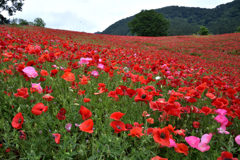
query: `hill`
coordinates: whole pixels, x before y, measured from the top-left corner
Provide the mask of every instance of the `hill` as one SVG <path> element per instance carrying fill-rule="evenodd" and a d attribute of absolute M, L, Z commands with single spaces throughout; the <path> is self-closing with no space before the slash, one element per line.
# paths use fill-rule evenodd
<path fill-rule="evenodd" d="M 235 32 L 237 27 L 240 26 L 240 0 L 235 0 L 229 3 L 219 5 L 212 9 L 201 8 L 197 7 L 190 7 L 170 6 L 154 10 L 158 13 L 160 13 L 170 22 L 170 26 L 168 30 L 168 35 L 189 35 L 196 34 L 199 30 L 200 26 L 206 26 L 212 34 L 218 34 L 231 33 Z M 118 21 L 106 28 L 101 34 L 122 35 L 132 35 L 128 28 L 127 23 L 133 19 L 135 15 L 134 16 L 128 17 Z"/>

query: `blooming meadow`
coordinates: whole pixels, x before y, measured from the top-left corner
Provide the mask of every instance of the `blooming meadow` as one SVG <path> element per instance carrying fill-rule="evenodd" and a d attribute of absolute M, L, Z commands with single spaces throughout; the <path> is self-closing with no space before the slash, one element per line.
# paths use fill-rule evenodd
<path fill-rule="evenodd" d="M 240 38 L 240 33 L 204 36 L 141 37 L 104 35 L 49 29 L 30 26 L 19 27 L 3 25 L 0 30 L 0 159 L 110 159 L 131 159 L 138 160 L 147 159 L 151 160 L 182 159 L 203 159 L 216 160 L 230 159 L 235 160 L 240 159 Z"/>

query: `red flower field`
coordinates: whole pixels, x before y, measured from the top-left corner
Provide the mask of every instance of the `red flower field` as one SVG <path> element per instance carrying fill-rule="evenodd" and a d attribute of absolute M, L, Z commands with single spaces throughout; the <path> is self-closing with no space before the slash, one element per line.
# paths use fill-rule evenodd
<path fill-rule="evenodd" d="M 135 36 L 119 36 L 95 34 L 50 29 L 31 26 L 22 26 L 0 25 L 0 32 L 0 125 L 0 159 L 111 159 L 177 159 L 240 159 L 240 66 L 240 33 L 218 35 L 198 36 L 139 37 Z"/>

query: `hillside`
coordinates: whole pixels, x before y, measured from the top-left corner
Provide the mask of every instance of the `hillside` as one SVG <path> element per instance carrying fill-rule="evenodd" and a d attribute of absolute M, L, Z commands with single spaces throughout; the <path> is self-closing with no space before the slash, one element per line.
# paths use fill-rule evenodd
<path fill-rule="evenodd" d="M 189 35 L 196 34 L 199 30 L 200 26 L 206 26 L 212 34 L 216 34 L 231 33 L 235 32 L 237 27 L 240 26 L 240 0 L 235 0 L 229 3 L 219 5 L 212 9 L 190 7 L 170 6 L 162 8 L 156 9 L 154 10 L 158 13 L 160 13 L 170 22 L 170 26 L 168 30 L 168 35 Z M 128 28 L 127 23 L 133 19 L 135 15 L 134 16 L 128 17 L 118 21 L 106 28 L 101 34 L 122 35 L 132 35 Z"/>

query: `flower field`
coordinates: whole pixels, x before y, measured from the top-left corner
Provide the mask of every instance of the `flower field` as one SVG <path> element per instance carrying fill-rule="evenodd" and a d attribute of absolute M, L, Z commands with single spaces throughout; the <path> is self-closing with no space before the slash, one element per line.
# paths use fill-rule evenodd
<path fill-rule="evenodd" d="M 0 30 L 0 159 L 32 159 L 36 160 L 51 159 L 73 159 L 92 160 L 99 159 L 113 160 L 117 159 L 134 160 L 195 160 L 206 159 L 211 160 L 240 159 L 240 33 L 217 35 L 199 36 L 142 37 L 105 35 L 50 29 L 31 26 L 18 27 L 20 26 L 1 25 Z"/>

